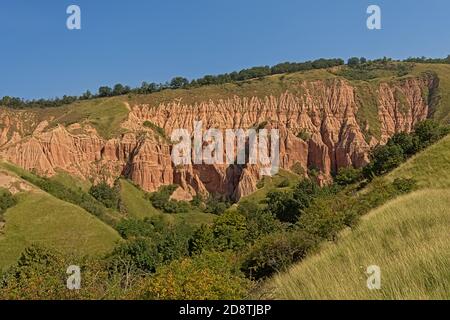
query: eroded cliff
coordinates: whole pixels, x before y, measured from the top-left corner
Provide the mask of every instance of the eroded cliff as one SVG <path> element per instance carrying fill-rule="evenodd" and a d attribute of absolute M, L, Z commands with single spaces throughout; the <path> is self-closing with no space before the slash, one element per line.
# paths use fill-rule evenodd
<path fill-rule="evenodd" d="M 179 198 L 188 199 L 197 192 L 219 194 L 237 199 L 254 191 L 260 174 L 255 165 L 204 165 L 174 166 L 171 160 L 171 145 L 167 138 L 175 128 L 193 129 L 194 121 L 202 121 L 204 128 L 230 129 L 263 127 L 280 129 L 280 167 L 286 169 L 307 172 L 312 169 L 318 170 L 320 183 L 326 183 L 339 168 L 348 166 L 361 167 L 367 163 L 370 149 L 379 143 L 383 143 L 394 133 L 400 131 L 410 131 L 416 123 L 426 118 L 429 112 L 429 94 L 435 84 L 434 77 L 424 75 L 368 85 L 364 92 L 360 87 L 338 77 L 324 80 L 301 81 L 277 95 L 272 94 L 248 96 L 237 95 L 213 99 L 198 97 L 194 103 L 184 103 L 182 98 L 155 104 L 149 94 L 147 103 L 127 103 L 128 117 L 120 124 L 122 133 L 111 139 L 103 138 L 88 120 L 69 124 L 58 122 L 58 117 L 50 113 L 46 115 L 45 110 L 13 111 L 2 109 L 0 113 L 0 153 L 2 158 L 29 170 L 36 170 L 39 174 L 51 176 L 61 169 L 84 179 L 113 181 L 120 176 L 126 176 L 147 191 L 153 191 L 162 185 L 176 183 L 183 188 L 176 193 Z M 371 111 L 373 118 L 367 116 Z"/>

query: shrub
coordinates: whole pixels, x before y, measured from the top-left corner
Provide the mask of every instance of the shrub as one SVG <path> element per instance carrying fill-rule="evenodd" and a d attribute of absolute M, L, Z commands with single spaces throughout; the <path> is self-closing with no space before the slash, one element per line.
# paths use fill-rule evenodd
<path fill-rule="evenodd" d="M 323 240 L 335 240 L 340 230 L 347 225 L 351 226 L 355 222 L 356 218 L 355 212 L 352 210 L 351 203 L 351 198 L 343 197 L 341 199 L 331 196 L 318 199 L 315 200 L 313 204 L 304 211 L 297 224 L 298 228 Z"/>
<path fill-rule="evenodd" d="M 293 197 L 298 205 L 298 210 L 303 211 L 308 207 L 309 207 L 313 199 L 319 195 L 322 190 L 317 183 L 309 179 L 304 179 L 298 183 L 295 187 L 293 191 Z"/>
<path fill-rule="evenodd" d="M 410 156 L 417 152 L 418 150 L 418 143 L 416 139 L 415 139 L 413 135 L 405 133 L 406 132 L 401 132 L 393 135 L 389 140 L 387 144 L 390 145 L 398 145 L 402 150 L 405 155 Z"/>
<path fill-rule="evenodd" d="M 433 120 L 429 119 L 419 123 L 412 134 L 408 134 L 403 132 L 394 134 L 388 141 L 386 145 L 382 146 L 378 146 L 371 152 L 371 163 L 366 166 L 363 170 L 363 175 L 370 180 L 375 176 L 379 176 L 388 172 L 400 165 L 406 158 L 411 156 L 426 147 L 439 140 L 450 132 L 450 127 L 440 125 Z"/>
<path fill-rule="evenodd" d="M 279 220 L 277 220 L 274 216 L 269 210 L 265 209 L 261 209 L 257 204 L 252 201 L 248 200 L 244 200 L 239 203 L 237 208 L 237 212 L 243 215 L 246 219 L 246 223 L 248 232 L 247 237 L 247 241 L 252 242 L 262 236 L 282 229 L 282 226 Z"/>
<path fill-rule="evenodd" d="M 277 188 L 285 188 L 290 186 L 290 183 L 288 179 L 287 178 L 283 178 L 277 185 Z"/>
<path fill-rule="evenodd" d="M 190 208 L 190 204 L 185 201 L 178 201 L 170 199 L 173 193 L 178 187 L 177 185 L 168 185 L 160 187 L 158 191 L 150 194 L 149 198 L 155 208 L 159 209 L 167 213 L 183 213 L 188 212 Z"/>
<path fill-rule="evenodd" d="M 247 217 L 259 211 L 259 207 L 258 204 L 252 201 L 247 199 L 244 199 L 240 201 L 237 207 L 237 212 Z"/>
<path fill-rule="evenodd" d="M 212 196 L 210 196 L 206 202 L 206 207 L 204 211 L 204 212 L 219 215 L 223 213 L 228 209 L 230 205 L 228 202 L 222 201 Z"/>
<path fill-rule="evenodd" d="M 201 207 L 203 203 L 203 198 L 200 194 L 196 194 L 190 202 L 191 205 L 198 208 L 202 208 Z"/>
<path fill-rule="evenodd" d="M 392 184 L 399 194 L 405 194 L 413 191 L 418 188 L 417 187 L 417 181 L 413 179 L 403 178 L 396 178 L 393 182 Z"/>
<path fill-rule="evenodd" d="M 335 178 L 334 180 L 338 185 L 343 186 L 349 185 L 358 182 L 362 177 L 362 171 L 363 170 L 350 167 L 348 168 L 343 168 L 339 169 L 338 173 Z"/>
<path fill-rule="evenodd" d="M 450 132 L 450 127 L 446 126 L 442 126 L 434 120 L 428 119 L 417 124 L 414 130 L 414 136 L 418 138 L 420 148 L 424 148 L 437 141 Z"/>
<path fill-rule="evenodd" d="M 108 268 L 111 273 L 127 274 L 134 273 L 144 273 L 155 272 L 157 266 L 162 263 L 162 258 L 155 243 L 151 239 L 141 238 L 133 239 L 120 244 L 116 247 L 108 258 Z"/>
<path fill-rule="evenodd" d="M 150 121 L 144 121 L 143 125 L 148 128 L 152 129 L 154 131 L 159 135 L 164 138 L 167 138 L 166 134 L 164 129 L 158 126 Z"/>
<path fill-rule="evenodd" d="M 124 239 L 130 239 L 136 237 L 151 237 L 156 232 L 157 232 L 155 227 L 153 221 L 147 218 L 143 220 L 132 218 L 123 219 L 117 224 L 116 229 L 119 233 Z"/>
<path fill-rule="evenodd" d="M 169 200 L 163 205 L 162 210 L 166 213 L 184 213 L 188 212 L 190 208 L 190 204 L 188 202 L 184 201 Z"/>
<path fill-rule="evenodd" d="M 300 218 L 297 225 L 300 229 L 315 235 L 323 239 L 331 240 L 335 240 L 339 232 L 346 227 L 354 227 L 360 216 L 398 196 L 413 191 L 416 187 L 416 182 L 412 179 L 396 179 L 394 182 L 390 183 L 382 179 L 376 179 L 372 181 L 370 189 L 366 192 L 355 195 L 351 189 L 349 193 L 341 193 L 337 195 L 329 194 L 315 199 L 310 207 L 308 207 Z"/>
<path fill-rule="evenodd" d="M 302 129 L 296 136 L 301 139 L 306 142 L 311 138 L 311 135 L 306 129 Z"/>
<path fill-rule="evenodd" d="M 245 215 L 247 223 L 247 242 L 252 243 L 257 240 L 261 237 L 268 234 L 279 231 L 283 229 L 282 223 L 274 217 L 272 213 L 267 210 L 263 210 L 259 209 L 261 210 L 251 212 Z"/>
<path fill-rule="evenodd" d="M 233 258 L 230 254 L 224 254 L 208 252 L 191 258 L 186 258 L 171 262 L 169 265 L 158 268 L 156 274 L 146 281 L 144 292 L 140 298 L 147 299 L 172 300 L 222 300 L 241 299 L 245 298 L 250 287 L 250 282 L 246 280 L 240 271 L 233 267 L 234 263 Z"/>
<path fill-rule="evenodd" d="M 290 170 L 296 174 L 302 176 L 304 176 L 306 172 L 302 165 L 298 162 L 296 162 L 291 168 Z"/>
<path fill-rule="evenodd" d="M 262 189 L 265 185 L 265 181 L 264 176 L 262 179 L 258 180 L 258 181 L 256 185 L 257 189 Z"/>
<path fill-rule="evenodd" d="M 38 246 L 31 246 L 23 251 L 16 265 L 9 269 L 0 280 L 0 299 L 47 299 L 51 296 L 64 296 L 64 290 L 69 291 L 63 286 L 64 280 L 67 276 L 65 273 L 67 266 L 64 266 L 61 256 L 55 252 Z"/>
<path fill-rule="evenodd" d="M 16 198 L 7 190 L 5 189 L 0 189 L 0 222 L 4 221 L 3 220 L 3 215 L 6 211 L 9 208 L 13 207 L 17 202 Z"/>
<path fill-rule="evenodd" d="M 292 192 L 290 191 L 272 191 L 267 194 L 266 201 L 268 205 L 267 208 L 277 219 L 283 222 L 294 223 L 296 222 L 303 211 L 310 205 L 312 200 L 319 195 L 321 191 L 320 187 L 314 182 L 308 179 L 304 179 L 295 186 Z"/>
<path fill-rule="evenodd" d="M 245 244 L 245 240 L 247 236 L 247 232 L 246 220 L 244 216 L 240 214 L 236 211 L 228 211 L 223 214 L 216 219 L 212 227 L 212 230 L 214 238 L 214 243 L 215 247 L 219 250 L 237 249 L 242 248 Z"/>
<path fill-rule="evenodd" d="M 377 146 L 373 151 L 371 155 L 372 162 L 363 169 L 364 176 L 370 179 L 374 176 L 378 176 L 386 173 L 390 171 L 400 165 L 405 159 L 404 155 L 403 150 L 399 145 L 393 144 L 389 145 Z"/>
<path fill-rule="evenodd" d="M 189 242 L 189 254 L 192 255 L 198 254 L 204 252 L 202 251 L 211 250 L 214 246 L 214 237 L 211 228 L 207 225 L 202 225 L 196 230 L 195 230 Z"/>
<path fill-rule="evenodd" d="M 244 254 L 241 269 L 246 275 L 252 279 L 260 279 L 271 275 L 277 272 L 284 271 L 293 263 L 303 258 L 309 250 L 315 246 L 317 239 L 306 232 L 302 231 L 292 231 L 290 232 L 282 232 L 268 235 L 257 242 L 249 249 L 248 253 Z"/>
<path fill-rule="evenodd" d="M 98 184 L 93 186 L 89 189 L 89 194 L 91 195 L 97 200 L 105 205 L 105 207 L 110 208 L 116 209 L 118 207 L 119 195 L 116 189 L 112 188 L 105 182 L 102 182 Z"/>
<path fill-rule="evenodd" d="M 129 273 L 124 276 L 107 271 L 104 261 L 99 259 L 89 259 L 77 257 L 76 264 L 80 266 L 82 274 L 81 290 L 67 290 L 66 283 L 69 275 L 65 272 L 69 266 L 73 264 L 73 257 L 68 256 L 52 250 L 36 246 L 32 246 L 24 250 L 17 264 L 9 268 L 0 279 L 0 300 L 15 300 L 19 299 L 30 300 L 61 300 L 66 299 L 71 300 L 78 299 L 82 300 L 101 299 L 131 299 L 136 298 L 139 291 L 139 285 L 141 278 Z"/>
<path fill-rule="evenodd" d="M 267 207 L 270 212 L 279 220 L 283 222 L 295 223 L 300 215 L 298 203 L 295 201 L 291 192 L 283 191 L 272 191 L 267 194 L 266 201 L 268 205 Z"/>
<path fill-rule="evenodd" d="M 192 236 L 192 227 L 184 223 L 179 223 L 177 224 L 168 226 L 159 231 L 153 238 L 157 245 L 158 252 L 159 252 L 163 262 L 167 262 L 184 257 L 189 255 L 189 240 Z"/>

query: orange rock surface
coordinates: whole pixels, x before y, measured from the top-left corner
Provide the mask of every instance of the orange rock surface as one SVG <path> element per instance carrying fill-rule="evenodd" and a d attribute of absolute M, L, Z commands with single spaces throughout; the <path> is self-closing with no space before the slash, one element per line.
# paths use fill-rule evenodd
<path fill-rule="evenodd" d="M 340 79 L 304 82 L 295 90 L 289 90 L 278 96 L 269 95 L 264 97 L 236 97 L 216 100 L 201 100 L 194 104 L 183 104 L 182 100 L 177 100 L 155 106 L 145 105 L 131 105 L 127 120 L 120 125 L 127 132 L 112 139 L 104 139 L 91 127 L 79 124 L 49 126 L 52 118 L 38 120 L 36 115 L 29 111 L 0 110 L 0 154 L 3 159 L 43 175 L 52 176 L 60 169 L 84 179 L 113 181 L 120 176 L 127 177 L 147 191 L 153 191 L 166 184 L 179 184 L 182 190 L 177 191 L 177 197 L 185 199 L 198 192 L 220 194 L 238 199 L 256 190 L 256 183 L 260 177 L 258 168 L 254 165 L 241 166 L 235 165 L 193 165 L 175 167 L 171 160 L 171 146 L 169 142 L 145 126 L 144 121 L 150 121 L 163 129 L 168 137 L 174 129 L 181 128 L 193 130 L 194 121 L 203 121 L 203 128 L 233 129 L 238 128 L 249 129 L 264 123 L 267 127 L 280 129 L 280 166 L 288 171 L 295 165 L 300 165 L 306 173 L 309 167 L 320 171 L 321 183 L 330 181 L 332 173 L 345 166 L 361 167 L 367 163 L 370 149 L 378 143 L 384 143 L 394 133 L 400 131 L 410 131 L 416 123 L 427 117 L 429 106 L 424 91 L 430 85 L 430 80 L 422 78 L 413 78 L 394 84 L 380 83 L 375 96 L 381 135 L 377 137 L 370 135 L 369 123 L 359 123 L 359 110 L 366 107 L 358 101 L 356 91 L 347 81 Z M 30 129 L 25 129 L 26 121 L 36 124 Z"/>

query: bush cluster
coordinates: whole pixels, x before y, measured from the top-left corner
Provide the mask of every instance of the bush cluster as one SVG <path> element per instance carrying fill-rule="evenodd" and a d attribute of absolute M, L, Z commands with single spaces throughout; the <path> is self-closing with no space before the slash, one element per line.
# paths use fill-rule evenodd
<path fill-rule="evenodd" d="M 102 182 L 100 183 L 92 186 L 89 190 L 89 194 L 104 205 L 105 207 L 110 208 L 116 209 L 118 206 L 119 201 L 120 197 L 117 187 L 111 188 L 106 182 Z"/>
<path fill-rule="evenodd" d="M 3 214 L 4 214 L 7 209 L 12 207 L 17 204 L 17 200 L 8 190 L 0 188 L 0 222 L 4 222 Z"/>
<path fill-rule="evenodd" d="M 413 132 L 409 134 L 402 132 L 394 134 L 388 141 L 386 145 L 377 146 L 371 153 L 371 161 L 363 170 L 364 178 L 371 179 L 375 176 L 379 176 L 388 172 L 397 167 L 408 158 L 442 138 L 450 132 L 450 127 L 441 125 L 434 120 L 428 119 L 417 124 Z"/>
<path fill-rule="evenodd" d="M 179 201 L 170 199 L 173 193 L 178 187 L 177 185 L 169 185 L 160 187 L 158 191 L 149 194 L 149 199 L 154 207 L 161 210 L 166 213 L 184 213 L 188 212 L 190 208 L 190 204 L 185 201 Z"/>

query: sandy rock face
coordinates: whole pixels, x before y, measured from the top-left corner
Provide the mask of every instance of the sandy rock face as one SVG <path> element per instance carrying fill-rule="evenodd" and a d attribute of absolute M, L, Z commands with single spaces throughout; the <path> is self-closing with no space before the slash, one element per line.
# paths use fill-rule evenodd
<path fill-rule="evenodd" d="M 312 168 L 320 170 L 321 184 L 331 180 L 331 175 L 340 168 L 349 166 L 360 167 L 368 163 L 369 150 L 378 143 L 383 143 L 394 133 L 400 131 L 410 131 L 416 123 L 426 118 L 428 114 L 428 101 L 424 93 L 430 85 L 430 79 L 412 78 L 395 84 L 380 83 L 376 94 L 380 132 L 379 138 L 369 134 L 369 124 L 358 122 L 360 108 L 366 107 L 358 102 L 356 89 L 344 80 L 334 80 L 303 82 L 295 92 L 302 92 L 295 94 L 287 91 L 279 96 L 251 97 L 235 97 L 224 99 L 204 101 L 191 105 L 178 100 L 157 106 L 141 105 L 129 106 L 130 111 L 127 120 L 120 125 L 128 132 L 118 137 L 107 140 L 98 135 L 94 128 L 72 123 L 68 128 L 61 125 L 50 128 L 48 120 L 38 121 L 32 130 L 25 130 L 23 126 L 25 113 L 0 110 L 0 154 L 2 158 L 29 170 L 34 170 L 43 175 L 53 176 L 58 168 L 79 177 L 96 181 L 103 179 L 112 182 L 121 175 L 130 179 L 147 191 L 157 190 L 160 186 L 175 183 L 181 186 L 175 196 L 180 199 L 188 199 L 197 193 L 208 193 L 219 194 L 237 199 L 256 190 L 256 182 L 261 178 L 258 165 L 197 165 L 175 166 L 171 159 L 172 144 L 143 124 L 148 121 L 163 129 L 169 138 L 174 129 L 184 128 L 192 132 L 195 121 L 202 121 L 204 128 L 230 129 L 263 127 L 280 129 L 280 167 L 289 170 L 296 166 L 302 168 L 305 173 Z"/>

